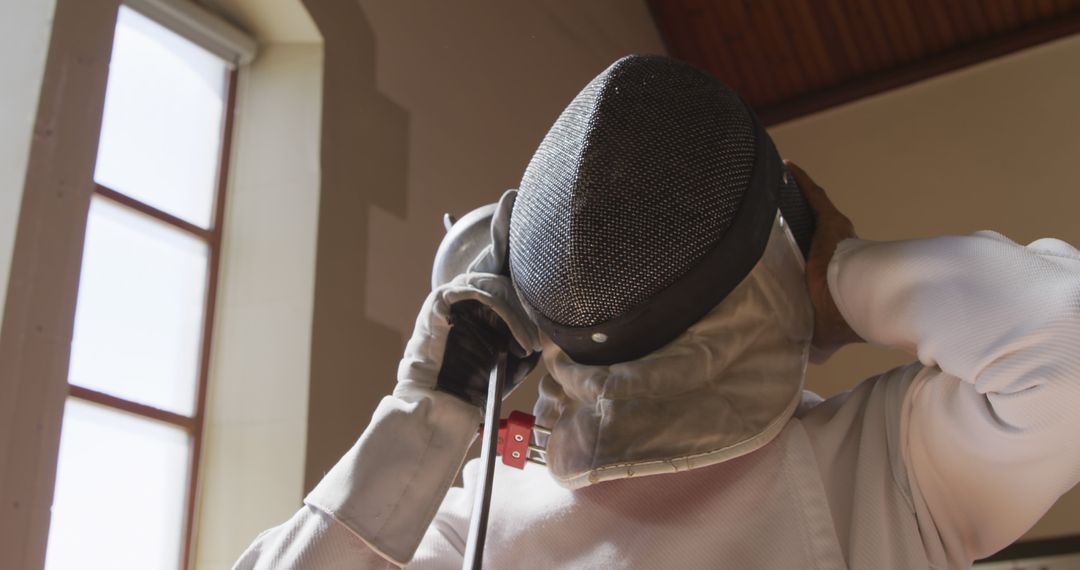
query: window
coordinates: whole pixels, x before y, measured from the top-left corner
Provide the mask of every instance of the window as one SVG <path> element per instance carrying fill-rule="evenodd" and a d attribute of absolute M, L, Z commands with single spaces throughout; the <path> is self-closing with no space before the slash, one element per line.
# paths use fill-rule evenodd
<path fill-rule="evenodd" d="M 94 179 L 95 191 L 89 208 L 69 366 L 69 394 L 65 407 L 45 568 L 174 569 L 187 566 L 192 530 L 221 228 L 222 212 L 236 74 L 232 64 L 130 7 L 121 6 L 116 23 Z"/>

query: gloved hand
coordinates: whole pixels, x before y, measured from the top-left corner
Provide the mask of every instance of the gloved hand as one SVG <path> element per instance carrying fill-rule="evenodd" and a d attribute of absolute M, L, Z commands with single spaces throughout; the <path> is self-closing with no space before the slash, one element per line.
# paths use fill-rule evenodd
<path fill-rule="evenodd" d="M 402 566 L 411 559 L 455 477 L 477 433 L 475 428 L 483 420 L 487 381 L 498 347 L 508 345 L 514 354 L 532 357 L 517 365 L 508 377 L 521 379 L 539 355 L 539 334 L 520 304 L 505 269 L 509 208 L 514 196 L 510 192 L 500 203 L 506 210 L 493 223 L 494 240 L 469 266 L 470 270 L 435 288 L 425 301 L 398 368 L 398 382 L 393 396 L 382 399 L 368 426 L 354 445 L 307 497 L 306 503 L 340 521 L 381 555 Z"/>
<path fill-rule="evenodd" d="M 815 320 L 810 359 L 814 364 L 822 364 L 840 348 L 847 344 L 862 341 L 846 321 L 836 306 L 827 282 L 827 271 L 834 252 L 839 242 L 849 238 L 857 238 L 852 221 L 836 208 L 823 189 L 819 186 L 796 163 L 785 161 L 786 165 L 796 178 L 798 186 L 814 211 L 816 219 L 816 227 L 806 265 L 806 278 L 814 309 Z"/>
<path fill-rule="evenodd" d="M 531 355 L 538 347 L 538 333 L 521 308 L 508 277 L 487 273 L 466 273 L 435 289 L 424 303 L 398 369 L 398 382 L 391 397 L 383 398 L 359 440 L 306 498 L 306 503 L 343 523 L 378 553 L 403 567 L 412 557 L 459 470 L 483 420 L 484 410 L 475 406 L 471 395 L 487 384 L 489 370 L 483 370 L 492 343 L 513 342 Z M 474 326 L 473 313 L 495 315 L 510 336 L 499 336 L 497 327 Z M 517 377 L 523 375 L 527 367 L 518 367 Z"/>
<path fill-rule="evenodd" d="M 507 191 L 499 202 L 491 224 L 491 242 L 470 265 L 468 272 L 435 289 L 425 302 L 399 368 L 397 395 L 415 388 L 437 388 L 481 408 L 485 406 L 490 373 L 501 350 L 509 350 L 507 382 L 503 392 L 507 396 L 536 365 L 540 354 L 537 330 L 522 307 L 509 278 L 507 249 L 509 216 L 517 192 Z"/>
<path fill-rule="evenodd" d="M 539 356 L 539 338 L 534 324 L 529 320 L 519 302 L 508 277 L 485 273 L 465 273 L 433 291 L 424 303 L 398 369 L 398 383 L 394 391 L 395 396 L 404 396 L 419 390 L 438 389 L 452 394 L 483 409 L 486 401 L 487 385 L 499 351 L 504 347 L 510 350 L 508 385 L 504 387 L 504 395 L 517 385 L 535 365 Z"/>

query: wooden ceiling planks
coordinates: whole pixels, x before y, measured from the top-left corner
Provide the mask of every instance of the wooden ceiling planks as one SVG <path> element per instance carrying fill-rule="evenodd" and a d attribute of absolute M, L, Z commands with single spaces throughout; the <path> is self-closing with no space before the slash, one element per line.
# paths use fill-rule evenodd
<path fill-rule="evenodd" d="M 737 90 L 769 125 L 1065 36 L 1080 32 L 1080 0 L 647 0 L 670 54 L 705 68 Z"/>

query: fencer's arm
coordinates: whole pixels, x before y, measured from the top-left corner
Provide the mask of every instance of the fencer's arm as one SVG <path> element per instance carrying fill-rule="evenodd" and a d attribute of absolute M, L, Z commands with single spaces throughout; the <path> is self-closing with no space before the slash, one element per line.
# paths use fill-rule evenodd
<path fill-rule="evenodd" d="M 999 550 L 1023 534 L 1063 494 L 1080 481 L 1080 321 L 1080 252 L 1063 242 L 1046 238 L 1023 247 L 992 231 L 977 234 L 895 242 L 843 241 L 837 249 L 828 271 L 829 286 L 836 304 L 855 332 L 871 343 L 910 350 L 927 367 L 912 381 L 901 412 L 901 448 L 904 462 L 952 559 L 975 559 Z"/>
<path fill-rule="evenodd" d="M 503 335 L 512 335 L 513 347 L 534 355 L 519 358 L 510 375 L 517 381 L 530 372 L 539 344 L 535 331 L 516 299 L 509 278 L 499 274 L 472 272 L 460 275 L 433 290 L 425 300 L 399 366 L 394 394 L 382 400 L 361 437 L 306 498 L 304 507 L 286 523 L 261 535 L 237 563 L 237 568 L 358 568 L 383 567 L 388 563 L 404 565 L 414 558 L 443 566 L 460 565 L 464 546 L 458 538 L 466 533 L 472 502 L 461 498 L 466 491 L 451 492 L 451 486 L 482 421 L 483 401 L 473 402 L 472 394 L 485 393 L 490 371 Z"/>
<path fill-rule="evenodd" d="M 383 399 L 360 438 L 305 499 L 305 504 L 290 520 L 259 535 L 234 566 L 238 570 L 273 569 L 333 569 L 390 568 L 404 565 L 411 559 L 436 514 L 476 434 L 481 415 L 476 407 L 441 391 L 412 391 L 398 389 L 394 395 Z M 460 564 L 460 553 L 448 548 L 422 554 L 426 558 L 447 558 L 442 561 Z M 467 521 L 467 513 L 441 513 L 446 516 Z"/>
<path fill-rule="evenodd" d="M 233 566 L 234 570 L 265 570 L 279 568 L 304 568 L 332 570 L 374 569 L 379 568 L 394 569 L 399 568 L 377 554 L 361 540 L 351 534 L 347 528 L 333 519 L 331 515 L 309 506 L 304 506 L 288 520 L 282 524 L 262 532 Z"/>

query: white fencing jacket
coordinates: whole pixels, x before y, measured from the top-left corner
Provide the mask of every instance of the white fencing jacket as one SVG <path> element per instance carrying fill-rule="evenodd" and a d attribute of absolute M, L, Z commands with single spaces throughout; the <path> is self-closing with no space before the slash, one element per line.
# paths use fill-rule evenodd
<path fill-rule="evenodd" d="M 854 330 L 869 342 L 914 352 L 919 361 L 884 373 L 826 401 L 805 401 L 766 445 L 719 463 L 667 474 L 622 478 L 573 489 L 558 482 L 546 468 L 530 465 L 523 471 L 498 465 L 484 562 L 488 568 L 964 568 L 1016 540 L 1080 477 L 1080 252 L 1063 242 L 1046 238 L 1023 247 L 994 232 L 896 242 L 842 241 L 829 268 L 829 286 L 836 304 Z M 422 397 L 393 396 L 383 399 L 366 431 L 288 521 L 259 535 L 237 563 L 236 568 L 460 568 L 478 465 L 465 466 L 466 488 L 449 487 L 480 422 L 480 411 L 448 395 L 434 391 Z"/>

